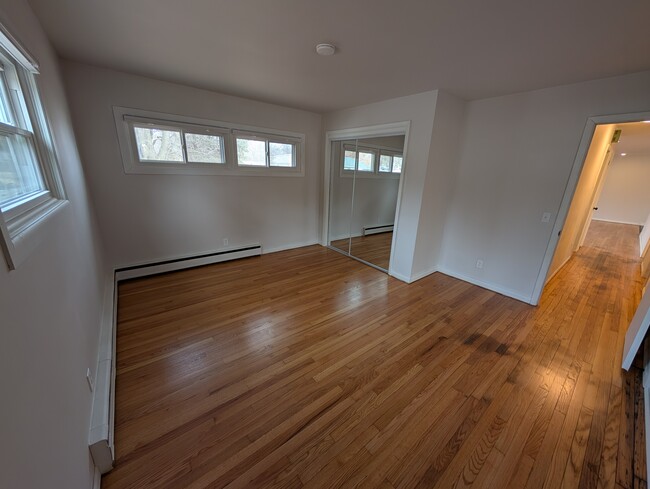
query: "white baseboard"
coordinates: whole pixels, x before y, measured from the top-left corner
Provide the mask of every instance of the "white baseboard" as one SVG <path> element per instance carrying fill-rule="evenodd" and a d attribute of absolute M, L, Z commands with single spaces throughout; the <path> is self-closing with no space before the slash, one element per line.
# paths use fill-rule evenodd
<path fill-rule="evenodd" d="M 277 247 L 267 248 L 262 247 L 262 254 L 267 254 L 274 253 L 282 251 L 304 247 L 315 245 L 321 245 L 320 240 L 311 240 L 305 242 L 293 243 Z"/>
<path fill-rule="evenodd" d="M 402 281 L 410 284 L 438 271 L 437 266 L 430 269 L 422 271 L 410 276 L 403 275 L 397 272 L 391 271 L 390 270 L 389 275 Z"/>
<path fill-rule="evenodd" d="M 547 277 L 545 284 L 545 285 L 562 269 L 568 262 L 573 256 L 573 253 L 567 257 L 564 261 L 551 275 Z"/>
<path fill-rule="evenodd" d="M 519 293 L 492 283 L 482 281 L 478 279 L 464 275 L 448 269 L 443 268 L 439 268 L 438 272 L 478 286 L 498 293 L 525 303 L 534 305 L 530 296 L 525 296 Z"/>
<path fill-rule="evenodd" d="M 397 279 L 406 283 L 411 283 L 411 281 L 410 277 L 408 277 L 397 272 L 391 271 L 389 271 L 389 275 Z"/>
<path fill-rule="evenodd" d="M 363 237 L 363 233 L 357 233 L 351 234 L 345 233 L 347 234 L 343 234 L 331 237 L 330 242 L 335 241 L 352 238 Z"/>
<path fill-rule="evenodd" d="M 639 223 L 640 222 L 633 222 L 616 220 L 599 218 L 592 217 L 592 220 L 604 222 L 608 222 L 618 224 L 623 224 L 639 226 L 643 226 L 644 224 L 643 222 Z"/>
<path fill-rule="evenodd" d="M 387 225 L 382 225 L 364 226 L 362 232 L 363 236 L 365 236 L 389 232 L 393 232 L 394 228 L 394 224 L 385 224 Z"/>
<path fill-rule="evenodd" d="M 432 268 L 418 272 L 418 273 L 411 275 L 410 283 L 417 281 L 421 279 L 438 271 L 439 271 L 437 266 L 432 267 Z"/>
<path fill-rule="evenodd" d="M 97 467 L 95 467 L 93 480 L 92 489 L 100 489 L 101 487 L 101 473 Z"/>
<path fill-rule="evenodd" d="M 191 255 L 168 258 L 155 262 L 136 264 L 116 269 L 115 276 L 118 281 L 185 269 L 242 258 L 261 255 L 261 244 L 252 244 L 234 248 L 230 248 Z"/>
<path fill-rule="evenodd" d="M 89 434 L 89 448 L 96 467 L 100 474 L 106 473 L 112 469 L 114 458 L 113 438 L 114 426 L 114 394 L 116 314 L 116 282 L 113 275 L 106 280 L 97 364 L 95 368 L 95 377 Z"/>

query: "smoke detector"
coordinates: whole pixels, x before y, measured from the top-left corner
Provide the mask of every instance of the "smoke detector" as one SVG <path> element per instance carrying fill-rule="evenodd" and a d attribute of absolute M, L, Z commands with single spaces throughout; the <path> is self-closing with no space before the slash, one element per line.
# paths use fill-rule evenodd
<path fill-rule="evenodd" d="M 334 45 L 326 43 L 321 43 L 316 46 L 316 53 L 322 56 L 330 56 L 334 54 L 336 50 L 336 48 Z"/>

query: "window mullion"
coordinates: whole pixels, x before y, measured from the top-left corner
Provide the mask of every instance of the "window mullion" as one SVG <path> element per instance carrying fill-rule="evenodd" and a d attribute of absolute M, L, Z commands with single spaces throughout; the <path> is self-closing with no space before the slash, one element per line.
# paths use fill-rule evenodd
<path fill-rule="evenodd" d="M 185 130 L 181 129 L 180 127 L 181 137 L 181 145 L 182 149 L 183 157 L 185 164 L 188 164 L 189 162 L 186 145 Z"/>

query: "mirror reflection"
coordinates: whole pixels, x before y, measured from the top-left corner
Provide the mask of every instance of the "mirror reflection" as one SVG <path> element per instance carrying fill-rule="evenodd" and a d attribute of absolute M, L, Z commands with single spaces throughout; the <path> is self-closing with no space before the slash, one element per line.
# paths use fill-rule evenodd
<path fill-rule="evenodd" d="M 383 270 L 388 271 L 390 260 L 397 199 L 403 161 L 404 135 L 334 141 L 331 149 L 330 210 L 329 235 L 328 240 L 331 247 Z"/>

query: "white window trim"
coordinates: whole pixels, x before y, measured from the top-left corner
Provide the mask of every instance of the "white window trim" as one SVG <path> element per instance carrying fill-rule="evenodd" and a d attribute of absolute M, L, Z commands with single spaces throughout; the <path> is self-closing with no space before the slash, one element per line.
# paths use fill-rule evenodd
<path fill-rule="evenodd" d="M 186 145 L 184 138 L 184 134 L 205 134 L 218 136 L 222 137 L 224 145 L 224 160 L 227 160 L 226 151 L 225 146 L 227 142 L 228 130 L 220 127 L 183 123 L 185 122 L 171 124 L 170 121 L 160 120 L 144 117 L 135 117 L 124 115 L 124 121 L 129 127 L 129 136 L 131 140 L 131 144 L 134 151 L 133 156 L 135 162 L 139 165 L 162 165 L 166 166 L 173 165 L 191 166 L 208 165 L 222 165 L 225 163 L 209 163 L 189 162 Z M 184 162 L 153 160 L 143 160 L 139 158 L 139 154 L 137 150 L 137 143 L 134 130 L 135 127 L 145 127 L 149 126 L 165 130 L 177 131 L 181 131 L 181 141 L 183 152 Z"/>
<path fill-rule="evenodd" d="M 4 254 L 9 270 L 13 270 L 26 260 L 33 251 L 53 229 L 45 224 L 46 218 L 67 204 L 66 195 L 57 160 L 52 132 L 40 98 L 35 75 L 39 74 L 37 62 L 8 31 L 4 26 L 0 24 L 0 45 L 12 59 L 11 62 L 15 67 L 24 101 L 23 107 L 27 113 L 32 132 L 11 126 L 5 127 L 6 132 L 23 133 L 33 141 L 37 163 L 41 171 L 45 189 L 22 197 L 0 211 L 0 246 Z"/>
<path fill-rule="evenodd" d="M 401 172 L 393 172 L 394 162 L 394 158 L 397 157 L 403 158 L 402 152 L 396 150 L 390 149 L 392 150 L 380 149 L 379 154 L 378 160 L 379 162 L 382 156 L 391 156 L 391 167 L 389 171 L 380 171 L 378 163 L 377 170 L 378 174 L 386 175 L 390 174 L 397 175 L 401 174 Z"/>
<path fill-rule="evenodd" d="M 237 168 L 242 170 L 255 169 L 267 169 L 275 172 L 284 170 L 294 172 L 298 171 L 298 154 L 300 150 L 301 140 L 297 138 L 289 137 L 273 134 L 267 134 L 258 131 L 256 132 L 237 130 L 233 130 L 233 141 L 235 157 L 235 164 Z M 240 165 L 238 153 L 236 146 L 236 142 L 238 138 L 265 142 L 265 149 L 266 153 L 264 166 L 260 165 Z M 293 167 L 274 166 L 270 165 L 269 145 L 273 143 L 286 144 L 294 145 L 295 149 L 293 156 Z"/>
<path fill-rule="evenodd" d="M 396 173 L 392 172 L 392 162 L 391 165 L 391 172 L 379 172 L 379 165 L 381 154 L 395 156 L 403 156 L 403 152 L 393 148 L 371 144 L 363 144 L 357 145 L 347 142 L 341 143 L 340 173 L 340 177 L 345 178 L 362 178 L 399 179 L 402 172 Z M 345 150 L 366 152 L 374 154 L 374 166 L 373 171 L 357 171 L 348 169 L 344 169 Z"/>
<path fill-rule="evenodd" d="M 199 175 L 303 177 L 305 173 L 304 149 L 305 143 L 305 134 L 231 123 L 133 108 L 114 106 L 113 110 L 124 171 L 127 174 Z M 137 119 L 148 120 L 155 123 L 167 124 L 172 127 L 190 127 L 208 129 L 224 137 L 226 163 L 173 163 L 139 162 L 134 136 L 128 121 Z M 296 150 L 295 155 L 296 167 L 238 166 L 235 141 L 237 136 L 268 140 L 274 142 L 295 144 Z"/>

